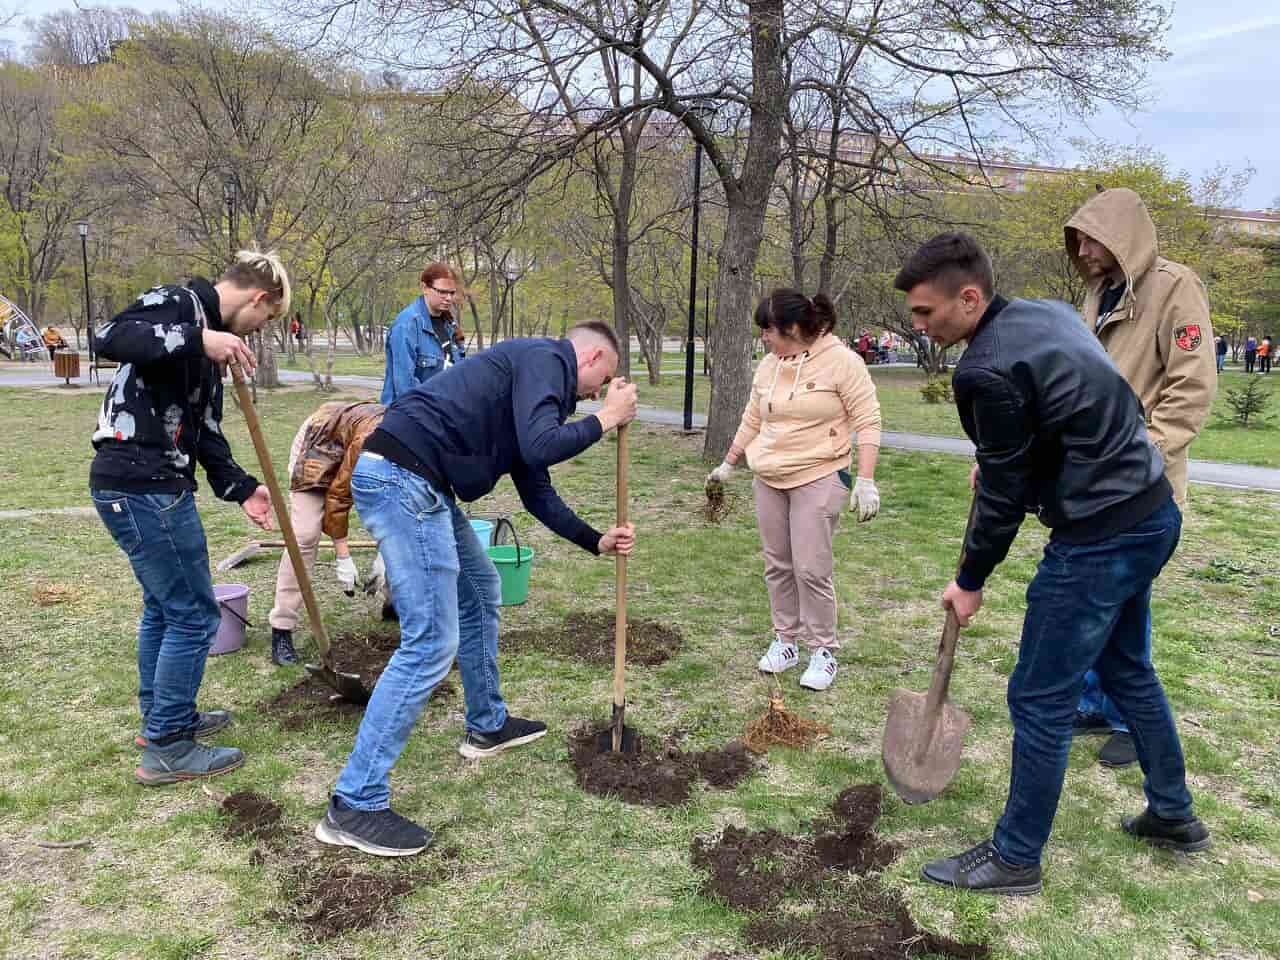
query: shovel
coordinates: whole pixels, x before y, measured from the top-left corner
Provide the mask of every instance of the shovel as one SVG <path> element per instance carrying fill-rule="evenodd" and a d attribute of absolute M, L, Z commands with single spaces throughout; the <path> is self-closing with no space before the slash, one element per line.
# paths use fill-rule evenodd
<path fill-rule="evenodd" d="M 306 608 L 314 637 L 320 652 L 321 665 L 306 664 L 305 668 L 309 674 L 335 691 L 339 698 L 361 705 L 367 704 L 370 696 L 357 674 L 336 671 L 333 667 L 329 643 L 313 591 L 310 577 L 298 546 L 287 507 L 274 471 L 256 410 L 239 366 L 233 363 L 230 366 L 239 404 L 243 412 L 256 452 Z"/>
<path fill-rule="evenodd" d="M 287 547 L 283 540 L 263 540 L 252 542 L 219 562 L 216 567 L 217 572 L 225 572 L 251 560 L 267 549 L 281 549 Z M 371 541 L 352 541 L 347 544 L 350 549 L 377 549 L 377 544 Z M 332 548 L 333 544 L 329 542 L 324 542 L 319 545 Z"/>
<path fill-rule="evenodd" d="M 901 689 L 896 690 L 891 697 L 882 745 L 882 759 L 888 780 L 899 797 L 909 804 L 926 803 L 938 795 L 954 777 L 960 765 L 964 736 L 971 722 L 967 712 L 946 700 L 960 627 L 955 612 L 948 610 L 929 689 L 925 695 Z M 963 566 L 965 555 L 963 546 L 972 528 L 976 503 L 976 488 L 961 548 L 958 569 Z"/>
<path fill-rule="evenodd" d="M 625 669 L 627 622 L 626 612 L 627 560 L 625 556 L 615 556 L 616 582 L 615 647 L 611 728 L 598 734 L 596 745 L 598 752 L 619 752 L 633 755 L 640 753 L 640 741 L 633 728 L 625 727 Z M 616 485 L 617 493 L 617 526 L 626 525 L 628 516 L 628 494 L 627 479 L 629 458 L 627 443 L 628 426 L 624 425 L 618 428 Z"/>

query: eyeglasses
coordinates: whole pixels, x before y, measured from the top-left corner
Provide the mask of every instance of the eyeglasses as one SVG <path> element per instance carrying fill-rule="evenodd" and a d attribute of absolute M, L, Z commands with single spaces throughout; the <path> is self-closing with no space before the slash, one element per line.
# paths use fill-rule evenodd
<path fill-rule="evenodd" d="M 446 289 L 438 288 L 432 285 L 428 284 L 428 288 L 439 294 L 450 297 L 457 296 L 459 292 L 455 289 Z"/>

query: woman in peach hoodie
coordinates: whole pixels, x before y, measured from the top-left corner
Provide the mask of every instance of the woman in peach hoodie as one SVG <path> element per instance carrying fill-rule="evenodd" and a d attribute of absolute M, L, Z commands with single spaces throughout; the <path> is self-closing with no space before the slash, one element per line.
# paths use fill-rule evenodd
<path fill-rule="evenodd" d="M 873 478 L 879 450 L 881 417 L 875 387 L 862 359 L 831 333 L 837 321 L 833 304 L 824 294 L 809 298 L 795 289 L 779 288 L 759 303 L 754 318 L 767 352 L 756 371 L 749 399 L 737 432 L 723 463 L 709 474 L 707 484 L 723 484 L 743 455 L 754 475 L 754 498 L 765 557 L 765 578 L 770 600 L 774 638 L 758 664 L 761 671 L 778 674 L 798 664 L 801 642 L 811 651 L 809 663 L 801 678 L 801 687 L 825 691 L 833 682 L 837 669 L 836 600 L 833 582 L 832 539 L 846 501 L 862 523 L 878 514 L 880 498 Z M 857 447 L 857 477 L 850 488 L 854 433 Z"/>

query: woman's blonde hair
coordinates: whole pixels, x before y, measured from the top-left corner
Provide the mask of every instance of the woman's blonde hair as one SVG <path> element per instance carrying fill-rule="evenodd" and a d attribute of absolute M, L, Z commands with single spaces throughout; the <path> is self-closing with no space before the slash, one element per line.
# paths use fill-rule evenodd
<path fill-rule="evenodd" d="M 238 250 L 233 262 L 228 266 L 221 279 L 232 283 L 242 289 L 261 289 L 279 304 L 278 316 L 287 315 L 291 302 L 291 285 L 287 272 L 275 251 L 263 252 L 256 250 Z"/>

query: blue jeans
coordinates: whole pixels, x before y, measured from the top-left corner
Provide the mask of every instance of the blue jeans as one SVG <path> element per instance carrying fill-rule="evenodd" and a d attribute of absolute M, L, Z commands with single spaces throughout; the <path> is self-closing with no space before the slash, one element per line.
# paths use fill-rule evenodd
<path fill-rule="evenodd" d="M 1224 370 L 1226 355 L 1224 354 L 1216 354 L 1217 368 L 1217 372 L 1222 373 Z"/>
<path fill-rule="evenodd" d="M 153 743 L 164 744 L 187 736 L 197 723 L 196 700 L 207 658 L 221 620 L 213 589 L 205 535 L 191 492 L 142 494 L 96 489 L 91 491 L 94 504 L 108 531 L 129 560 L 143 593 L 143 610 L 138 629 L 139 704 L 143 719 L 143 735 Z"/>
<path fill-rule="evenodd" d="M 500 730 L 506 722 L 506 708 L 499 691 L 497 655 L 500 585 L 497 571 L 461 509 L 424 479 L 376 454 L 362 453 L 350 480 L 354 503 L 363 523 L 377 541 L 385 564 L 387 581 L 399 618 L 402 640 L 377 683 L 360 725 L 353 749 L 335 787 L 335 794 L 351 807 L 372 812 L 390 806 L 389 776 L 434 688 L 445 678 L 456 655 L 464 688 L 467 730 L 488 734 Z"/>
<path fill-rule="evenodd" d="M 1172 554 L 1180 535 L 1181 515 L 1171 498 L 1147 519 L 1116 536 L 1093 544 L 1072 545 L 1050 540 L 1028 592 L 1019 658 L 1009 682 L 1007 698 L 1014 729 L 1010 791 L 1006 806 L 994 833 L 994 845 L 1006 861 L 1019 865 L 1038 864 L 1052 825 L 1064 779 L 1072 736 L 1072 720 L 1088 668 L 1095 667 L 1103 690 L 1116 704 L 1132 731 L 1142 771 L 1148 805 L 1158 816 L 1175 820 L 1191 817 L 1192 801 L 1185 783 L 1184 757 L 1170 709 L 1151 662 L 1149 650 L 1151 584 Z"/>

